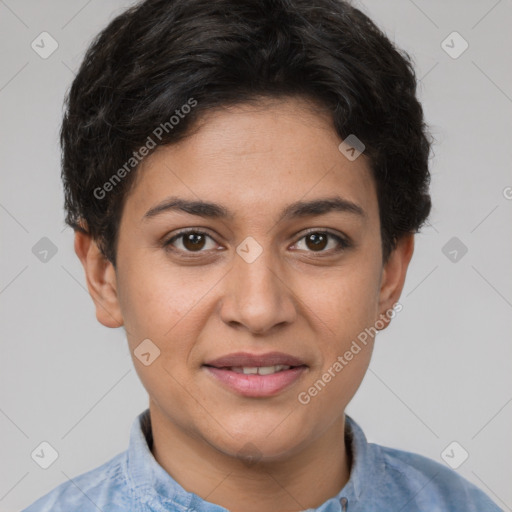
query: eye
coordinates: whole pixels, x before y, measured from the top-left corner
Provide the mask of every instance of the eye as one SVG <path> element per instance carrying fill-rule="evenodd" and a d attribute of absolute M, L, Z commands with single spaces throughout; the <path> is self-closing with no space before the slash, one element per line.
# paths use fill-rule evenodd
<path fill-rule="evenodd" d="M 204 232 L 196 230 L 186 230 L 178 233 L 164 243 L 164 248 L 174 248 L 182 252 L 194 253 L 195 252 L 206 252 L 201 249 L 206 249 L 206 250 L 214 248 L 216 244 L 214 243 L 212 247 L 207 247 L 207 240 L 209 239 L 214 242 L 212 237 Z M 174 243 L 179 240 L 178 244 Z"/>
<path fill-rule="evenodd" d="M 191 229 L 181 231 L 162 244 L 164 248 L 187 254 L 206 252 L 215 248 L 217 244 L 211 236 L 205 232 L 195 229 Z M 328 231 L 315 230 L 311 230 L 296 242 L 295 247 L 301 250 L 317 253 L 336 253 L 348 248 L 351 246 L 350 242 L 344 238 Z M 299 247 L 303 243 L 305 247 Z M 210 241 L 210 245 L 208 248 L 208 241 Z"/>
<path fill-rule="evenodd" d="M 338 252 L 350 247 L 350 243 L 339 235 L 326 231 L 310 231 L 297 242 L 295 246 L 299 246 L 303 240 L 307 251 L 326 253 Z M 329 241 L 332 241 L 330 249 L 325 250 L 329 245 Z"/>

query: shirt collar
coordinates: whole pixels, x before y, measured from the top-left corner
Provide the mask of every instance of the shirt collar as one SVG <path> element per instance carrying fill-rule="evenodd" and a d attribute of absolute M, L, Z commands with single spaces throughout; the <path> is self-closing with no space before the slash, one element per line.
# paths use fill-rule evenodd
<path fill-rule="evenodd" d="M 170 476 L 154 457 L 151 451 L 153 441 L 149 408 L 136 417 L 131 428 L 126 471 L 133 492 L 137 495 L 137 499 L 144 503 L 159 503 L 170 505 L 180 505 L 189 509 L 204 512 L 227 512 L 225 508 L 206 501 L 195 494 L 187 491 Z M 350 478 L 338 494 L 325 502 L 316 511 L 321 512 L 341 510 L 340 503 L 346 502 L 353 504 L 361 499 L 364 481 L 375 481 L 379 473 L 382 469 L 374 451 L 370 450 L 364 433 L 357 423 L 345 413 L 345 436 L 347 448 L 350 452 L 351 462 Z"/>

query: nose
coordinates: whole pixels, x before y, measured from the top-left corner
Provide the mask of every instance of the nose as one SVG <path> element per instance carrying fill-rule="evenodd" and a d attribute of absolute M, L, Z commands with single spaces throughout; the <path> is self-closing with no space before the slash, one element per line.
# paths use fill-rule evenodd
<path fill-rule="evenodd" d="M 293 292 L 293 284 L 288 270 L 278 261 L 278 257 L 273 255 L 270 248 L 265 248 L 255 260 L 245 259 L 237 253 L 234 258 L 233 267 L 226 276 L 224 294 L 220 311 L 222 320 L 231 327 L 244 328 L 252 333 L 259 334 L 268 333 L 279 326 L 290 324 L 295 320 L 297 313 L 297 299 Z"/>

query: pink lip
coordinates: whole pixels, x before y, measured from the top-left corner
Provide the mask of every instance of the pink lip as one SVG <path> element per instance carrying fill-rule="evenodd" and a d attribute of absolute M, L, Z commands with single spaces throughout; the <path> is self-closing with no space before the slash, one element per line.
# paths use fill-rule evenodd
<path fill-rule="evenodd" d="M 261 375 L 255 374 L 247 375 L 235 372 L 227 368 L 218 368 L 210 366 L 203 367 L 215 378 L 230 389 L 243 396 L 250 397 L 266 397 L 275 395 L 299 379 L 302 374 L 307 368 L 306 366 L 299 366 L 268 375 Z"/>
<path fill-rule="evenodd" d="M 270 352 L 262 354 L 253 354 L 246 352 L 239 352 L 226 355 L 206 362 L 203 366 L 211 375 L 232 391 L 247 397 L 265 397 L 275 395 L 296 381 L 308 367 L 300 358 L 279 352 Z M 232 371 L 231 367 L 257 367 L 281 365 L 291 366 L 292 368 L 268 375 L 252 374 L 248 375 Z"/>

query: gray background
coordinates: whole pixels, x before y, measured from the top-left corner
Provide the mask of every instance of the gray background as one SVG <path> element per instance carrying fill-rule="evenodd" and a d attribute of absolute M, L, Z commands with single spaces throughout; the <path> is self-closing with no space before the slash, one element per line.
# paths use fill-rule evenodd
<path fill-rule="evenodd" d="M 478 0 L 367 0 L 356 4 L 370 15 L 397 44 L 413 55 L 420 82 L 419 94 L 436 142 L 432 163 L 432 193 L 434 205 L 429 225 L 417 238 L 416 249 L 402 296 L 403 310 L 388 329 L 379 335 L 368 375 L 347 411 L 361 424 L 370 441 L 426 455 L 444 464 L 440 454 L 454 440 L 470 454 L 457 471 L 484 490 L 505 510 L 512 510 L 512 343 L 512 227 L 512 149 L 511 0 Z M 123 330 L 107 329 L 97 322 L 80 263 L 73 250 L 73 232 L 63 224 L 63 199 L 60 179 L 58 134 L 63 98 L 91 38 L 131 1 L 0 0 L 0 120 L 1 168 L 0 217 L 2 242 L 0 280 L 1 349 L 0 366 L 0 511 L 20 510 L 60 483 L 97 466 L 127 448 L 132 420 L 148 405 L 146 393 L 135 374 Z M 49 442 L 59 453 L 57 460 L 45 471 L 30 456 L 43 440 Z M 30 46 L 43 30 L 49 32 L 59 45 L 54 54 L 43 60 Z M 455 30 L 469 43 L 469 48 L 454 60 L 440 45 Z M 58 252 L 43 262 L 31 250 L 44 236 L 51 240 Z M 452 52 L 462 49 L 460 40 L 447 39 Z M 454 236 L 458 245 L 442 250 Z M 462 243 L 469 251 L 462 256 Z M 459 446 L 451 455 L 460 456 Z"/>

